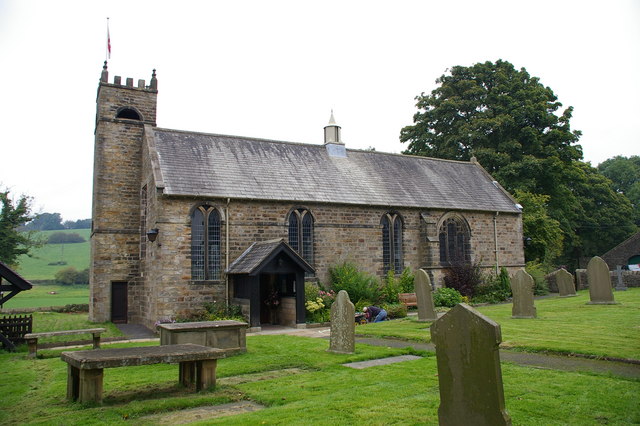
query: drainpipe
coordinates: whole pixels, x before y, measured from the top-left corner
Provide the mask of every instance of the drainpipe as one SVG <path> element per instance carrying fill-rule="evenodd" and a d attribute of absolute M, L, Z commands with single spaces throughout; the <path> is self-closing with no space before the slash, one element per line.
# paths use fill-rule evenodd
<path fill-rule="evenodd" d="M 226 246 L 225 261 L 226 269 L 230 268 L 229 267 L 229 231 L 230 223 L 229 210 L 230 198 L 227 198 L 226 211 L 225 213 L 226 217 Z M 229 293 L 229 279 L 228 274 L 225 274 L 226 294 L 226 304 L 228 308 L 230 302 Z"/>
<path fill-rule="evenodd" d="M 499 214 L 499 212 L 495 212 L 494 219 L 493 217 L 494 233 L 495 261 L 496 277 L 499 273 L 499 261 L 498 246 L 497 225 L 497 218 Z"/>

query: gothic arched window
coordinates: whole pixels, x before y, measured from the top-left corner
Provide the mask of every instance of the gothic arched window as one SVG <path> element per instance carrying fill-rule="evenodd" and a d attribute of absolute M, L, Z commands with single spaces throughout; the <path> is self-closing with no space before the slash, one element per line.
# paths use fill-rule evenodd
<path fill-rule="evenodd" d="M 389 270 L 393 270 L 395 274 L 401 274 L 403 267 L 402 251 L 403 231 L 403 227 L 402 218 L 397 214 L 387 213 L 381 218 L 382 232 L 383 262 L 383 270 L 386 274 Z"/>
<path fill-rule="evenodd" d="M 216 209 L 212 207 L 204 205 L 195 209 L 191 217 L 191 270 L 192 280 L 219 280 L 221 271 L 221 220 L 220 215 Z"/>
<path fill-rule="evenodd" d="M 453 216 L 446 219 L 442 224 L 439 230 L 440 258 L 440 263 L 443 265 L 466 263 L 470 262 L 470 233 L 468 228 L 463 219 L 457 216 Z"/>
<path fill-rule="evenodd" d="M 302 258 L 310 265 L 313 265 L 314 258 L 313 247 L 314 225 L 313 215 L 306 209 L 300 208 L 290 212 L 288 223 L 288 241 L 290 246 L 299 253 Z"/>

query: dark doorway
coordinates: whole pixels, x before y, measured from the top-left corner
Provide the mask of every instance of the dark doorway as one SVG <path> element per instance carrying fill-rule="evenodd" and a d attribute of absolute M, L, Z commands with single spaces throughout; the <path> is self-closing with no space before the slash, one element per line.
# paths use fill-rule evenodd
<path fill-rule="evenodd" d="M 127 282 L 112 282 L 111 303 L 111 321 L 114 323 L 127 323 L 128 305 L 128 289 Z"/>

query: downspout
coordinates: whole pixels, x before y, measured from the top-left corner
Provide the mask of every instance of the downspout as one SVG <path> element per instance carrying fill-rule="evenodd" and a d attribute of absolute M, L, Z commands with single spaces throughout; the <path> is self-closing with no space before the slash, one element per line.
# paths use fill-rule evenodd
<path fill-rule="evenodd" d="M 229 210 L 230 198 L 227 198 L 226 210 L 225 214 L 226 218 L 226 240 L 225 249 L 226 253 L 225 254 L 225 261 L 226 269 L 230 268 L 229 267 L 229 231 L 230 223 Z M 226 302 L 227 308 L 230 304 L 229 291 L 229 278 L 228 274 L 225 274 L 226 294 Z"/>
<path fill-rule="evenodd" d="M 499 214 L 499 212 L 495 212 L 494 219 L 493 217 L 494 232 L 495 262 L 496 276 L 499 275 L 499 262 L 498 245 L 497 224 L 497 218 Z"/>

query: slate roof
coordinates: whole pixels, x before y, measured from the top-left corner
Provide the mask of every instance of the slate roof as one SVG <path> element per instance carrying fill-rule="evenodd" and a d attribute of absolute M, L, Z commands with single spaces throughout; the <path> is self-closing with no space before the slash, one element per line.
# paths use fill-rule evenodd
<path fill-rule="evenodd" d="M 154 128 L 147 126 L 146 130 L 157 180 L 166 195 L 195 196 L 222 198 L 365 205 L 507 212 L 520 213 L 514 201 L 477 163 L 445 160 L 405 155 L 347 149 L 347 158 L 329 156 L 324 145 L 294 143 Z"/>
<path fill-rule="evenodd" d="M 254 274 L 259 271 L 261 267 L 265 265 L 275 254 L 284 251 L 306 272 L 314 273 L 314 269 L 307 263 L 282 239 L 271 240 L 254 243 L 248 248 L 233 262 L 229 266 L 226 272 L 228 274 Z"/>

